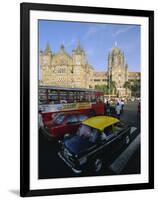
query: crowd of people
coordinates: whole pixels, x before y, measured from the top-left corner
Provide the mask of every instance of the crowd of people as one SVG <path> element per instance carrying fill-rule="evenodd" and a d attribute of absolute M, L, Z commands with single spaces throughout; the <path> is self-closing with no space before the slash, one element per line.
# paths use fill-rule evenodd
<path fill-rule="evenodd" d="M 126 102 L 124 99 L 117 99 L 119 98 L 111 100 L 110 99 L 106 100 L 108 99 L 105 99 L 105 114 L 108 115 L 116 116 L 119 120 L 120 119 L 120 115 L 124 112 L 125 101 Z M 140 112 L 140 99 L 136 102 L 138 102 L 137 111 L 139 115 Z"/>
<path fill-rule="evenodd" d="M 118 119 L 119 117 L 120 119 L 120 115 L 124 112 L 124 106 L 125 104 L 123 100 L 121 100 L 117 99 L 117 100 L 114 101 L 116 102 L 106 100 L 105 105 L 105 111 L 106 115 L 116 115 Z"/>

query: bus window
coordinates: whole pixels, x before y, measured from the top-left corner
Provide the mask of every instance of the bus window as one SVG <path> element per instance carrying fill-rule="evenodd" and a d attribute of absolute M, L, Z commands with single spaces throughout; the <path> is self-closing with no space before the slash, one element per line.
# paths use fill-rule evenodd
<path fill-rule="evenodd" d="M 59 100 L 58 93 L 56 90 L 49 89 L 48 92 L 48 103 L 55 104 L 53 103 L 58 103 Z"/>
<path fill-rule="evenodd" d="M 67 100 L 68 99 L 68 95 L 66 91 L 60 91 L 60 101 L 63 100 Z"/>
<path fill-rule="evenodd" d="M 69 92 L 69 97 L 68 102 L 71 103 L 73 102 L 73 92 Z"/>

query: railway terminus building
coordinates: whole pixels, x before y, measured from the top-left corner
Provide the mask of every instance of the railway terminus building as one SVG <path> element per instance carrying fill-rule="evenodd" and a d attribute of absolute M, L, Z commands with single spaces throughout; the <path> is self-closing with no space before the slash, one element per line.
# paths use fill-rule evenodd
<path fill-rule="evenodd" d="M 128 72 L 128 66 L 125 60 L 124 52 L 116 46 L 112 48 L 108 55 L 108 71 L 96 71 L 94 67 L 88 63 L 85 50 L 81 46 L 79 42 L 76 47 L 72 51 L 71 55 L 67 53 L 63 45 L 62 44 L 58 52 L 53 52 L 51 49 L 49 44 L 47 44 L 45 50 L 40 50 L 40 66 L 41 74 L 40 85 L 45 85 L 65 87 L 72 88 L 95 88 L 96 85 L 108 85 L 110 80 L 115 82 L 118 96 L 130 96 L 130 91 L 124 88 L 125 82 L 129 81 L 140 80 L 140 76 L 141 76 L 140 72 Z"/>

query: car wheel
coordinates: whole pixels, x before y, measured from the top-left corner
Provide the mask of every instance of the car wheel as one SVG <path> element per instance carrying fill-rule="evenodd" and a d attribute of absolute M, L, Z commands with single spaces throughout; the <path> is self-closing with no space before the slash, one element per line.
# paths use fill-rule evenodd
<path fill-rule="evenodd" d="M 103 163 L 101 159 L 100 158 L 96 158 L 93 163 L 93 166 L 94 172 L 98 173 L 102 168 Z"/>
<path fill-rule="evenodd" d="M 127 146 L 130 142 L 130 136 L 128 134 L 125 138 L 125 143 Z"/>

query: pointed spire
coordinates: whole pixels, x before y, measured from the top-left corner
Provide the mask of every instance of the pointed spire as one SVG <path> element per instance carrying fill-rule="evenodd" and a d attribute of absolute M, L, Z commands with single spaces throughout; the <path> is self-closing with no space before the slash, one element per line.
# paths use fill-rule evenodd
<path fill-rule="evenodd" d="M 80 49 L 81 49 L 80 43 L 79 39 L 78 41 L 77 48 Z"/>
<path fill-rule="evenodd" d="M 66 52 L 65 51 L 63 43 L 62 43 L 60 47 L 60 48 L 59 52 L 62 53 Z"/>
<path fill-rule="evenodd" d="M 45 54 L 50 53 L 52 53 L 51 48 L 49 44 L 49 42 L 47 42 L 46 47 L 44 52 Z"/>
<path fill-rule="evenodd" d="M 80 43 L 80 42 L 79 40 L 76 48 L 77 53 L 79 53 L 84 52 L 84 51 L 81 46 Z"/>
<path fill-rule="evenodd" d="M 43 50 L 41 48 L 40 50 L 40 54 L 43 54 Z"/>
<path fill-rule="evenodd" d="M 64 50 L 64 46 L 63 43 L 62 43 L 60 48 Z"/>
<path fill-rule="evenodd" d="M 117 47 L 117 41 L 115 41 L 115 47 Z"/>

